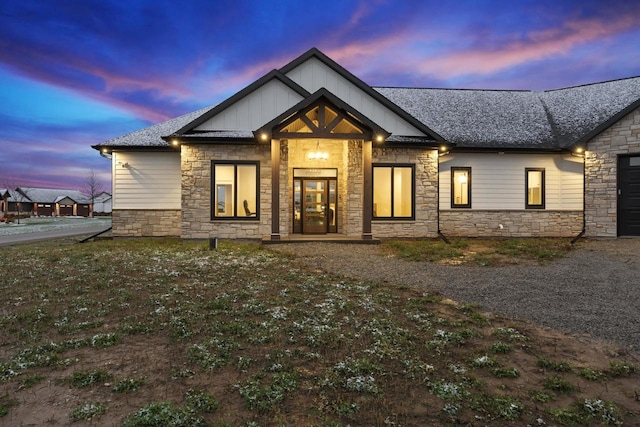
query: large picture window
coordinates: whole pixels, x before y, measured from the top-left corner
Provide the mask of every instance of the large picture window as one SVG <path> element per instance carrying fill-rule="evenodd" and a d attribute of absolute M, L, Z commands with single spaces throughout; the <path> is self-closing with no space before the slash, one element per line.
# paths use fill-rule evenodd
<path fill-rule="evenodd" d="M 451 208 L 471 208 L 471 167 L 451 167 Z"/>
<path fill-rule="evenodd" d="M 545 205 L 545 170 L 540 168 L 525 168 L 525 175 L 526 196 L 525 207 L 528 209 L 544 209 Z"/>
<path fill-rule="evenodd" d="M 258 195 L 259 181 L 259 162 L 212 162 L 212 196 L 211 219 L 257 219 L 259 215 L 258 209 L 259 203 Z"/>
<path fill-rule="evenodd" d="M 414 216 L 414 178 L 415 174 L 413 165 L 373 165 L 373 219 L 412 219 Z"/>

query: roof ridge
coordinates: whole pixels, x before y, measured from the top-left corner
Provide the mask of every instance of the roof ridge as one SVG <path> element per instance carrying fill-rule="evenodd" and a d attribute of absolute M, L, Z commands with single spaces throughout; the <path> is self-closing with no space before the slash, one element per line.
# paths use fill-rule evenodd
<path fill-rule="evenodd" d="M 420 90 L 436 90 L 459 91 L 467 91 L 490 92 L 525 92 L 536 93 L 536 91 L 527 89 L 486 89 L 464 88 L 446 88 L 424 87 L 417 87 L 395 86 L 372 86 L 372 88 L 377 89 L 397 89 Z"/>
<path fill-rule="evenodd" d="M 603 81 L 586 83 L 582 84 L 559 88 L 550 89 L 539 91 L 542 93 L 558 91 L 578 88 L 591 86 L 603 84 L 608 83 L 624 81 L 626 80 L 639 79 L 640 75 L 634 76 L 607 80 Z"/>

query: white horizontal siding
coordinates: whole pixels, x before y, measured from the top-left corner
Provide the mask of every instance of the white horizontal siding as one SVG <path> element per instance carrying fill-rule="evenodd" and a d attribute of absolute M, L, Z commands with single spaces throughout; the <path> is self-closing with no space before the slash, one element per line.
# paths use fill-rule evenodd
<path fill-rule="evenodd" d="M 439 191 L 441 209 L 451 209 L 451 167 L 471 167 L 471 193 L 472 209 L 481 210 L 512 210 L 525 209 L 525 168 L 545 168 L 545 210 L 583 210 L 583 172 L 582 159 L 566 154 L 532 154 L 454 153 L 440 158 Z"/>
<path fill-rule="evenodd" d="M 302 100 L 301 96 L 280 81 L 275 79 L 268 82 L 264 85 L 218 114 L 196 128 L 196 130 L 256 130 L 276 117 Z"/>
<path fill-rule="evenodd" d="M 113 197 L 113 209 L 181 209 L 181 170 L 179 153 L 168 153 L 114 152 L 112 157 Z"/>
<path fill-rule="evenodd" d="M 312 93 L 323 87 L 380 126 L 389 132 L 397 135 L 418 136 L 425 136 L 423 133 L 369 95 L 347 80 L 320 61 L 314 57 L 287 73 L 287 77 Z"/>

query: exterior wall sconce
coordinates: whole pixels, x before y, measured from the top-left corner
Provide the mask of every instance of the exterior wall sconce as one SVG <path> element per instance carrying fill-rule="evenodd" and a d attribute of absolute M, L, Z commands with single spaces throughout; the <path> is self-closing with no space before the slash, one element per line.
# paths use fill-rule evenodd
<path fill-rule="evenodd" d="M 180 143 L 178 139 L 172 139 L 171 144 L 175 147 L 179 146 L 179 142 Z"/>
<path fill-rule="evenodd" d="M 585 156 L 586 150 L 582 147 L 575 147 L 572 152 L 572 156 L 584 158 Z"/>
<path fill-rule="evenodd" d="M 447 146 L 443 145 L 441 145 L 438 150 L 438 153 L 440 157 L 442 157 L 448 154 L 449 154 L 449 150 Z"/>

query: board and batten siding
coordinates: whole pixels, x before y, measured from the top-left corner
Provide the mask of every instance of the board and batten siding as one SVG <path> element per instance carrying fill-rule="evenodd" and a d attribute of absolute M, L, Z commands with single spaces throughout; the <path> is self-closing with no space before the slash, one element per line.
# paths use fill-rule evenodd
<path fill-rule="evenodd" d="M 316 58 L 312 58 L 287 73 L 288 77 L 311 93 L 315 92 L 321 88 L 325 88 L 387 131 L 397 135 L 416 136 L 424 136 L 424 133 L 419 130 L 385 106 L 347 80 Z"/>
<path fill-rule="evenodd" d="M 440 158 L 439 175 L 439 187 L 440 209 L 445 210 L 451 209 L 451 167 L 471 167 L 471 210 L 525 210 L 525 168 L 545 168 L 545 210 L 557 210 L 578 211 L 583 209 L 583 159 L 566 154 L 536 154 L 452 153 Z M 470 210 L 464 208 L 451 210 Z"/>
<path fill-rule="evenodd" d="M 256 130 L 302 100 L 301 96 L 279 80 L 273 79 L 226 109 L 197 127 L 196 130 L 205 131 L 219 130 L 236 131 Z"/>
<path fill-rule="evenodd" d="M 181 166 L 179 153 L 127 152 L 118 152 L 114 151 L 112 155 L 113 199 L 113 209 L 123 210 L 127 209 L 150 210 L 181 210 Z"/>

